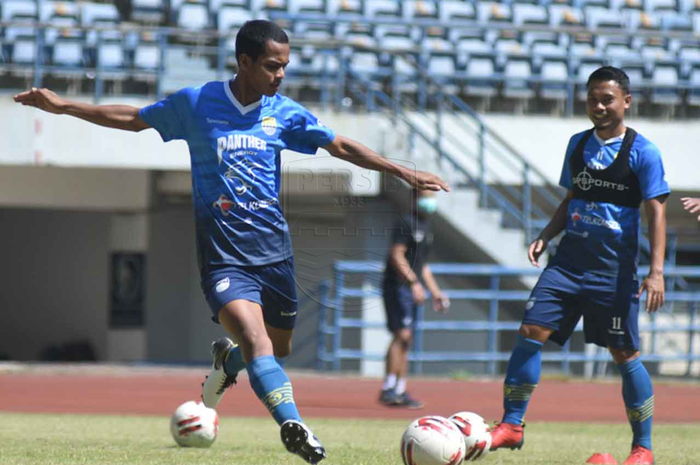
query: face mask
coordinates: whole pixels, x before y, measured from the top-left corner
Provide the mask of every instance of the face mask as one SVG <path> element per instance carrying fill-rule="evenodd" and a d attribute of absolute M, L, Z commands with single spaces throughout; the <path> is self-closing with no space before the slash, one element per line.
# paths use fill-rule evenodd
<path fill-rule="evenodd" d="M 433 214 L 437 209 L 438 204 L 436 198 L 432 197 L 420 197 L 417 202 L 417 210 L 421 213 L 428 214 Z"/>

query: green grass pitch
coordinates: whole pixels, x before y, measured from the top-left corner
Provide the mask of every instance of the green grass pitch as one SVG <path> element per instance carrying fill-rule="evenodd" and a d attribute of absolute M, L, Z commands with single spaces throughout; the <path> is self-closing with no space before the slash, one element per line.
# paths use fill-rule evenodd
<path fill-rule="evenodd" d="M 287 453 L 279 440 L 277 427 L 270 418 L 222 418 L 219 437 L 211 449 L 184 449 L 176 446 L 169 433 L 169 417 L 23 414 L 0 413 L 0 465 L 77 465 L 81 464 L 118 465 L 251 465 L 304 464 L 302 460 Z M 621 464 L 629 452 L 631 433 L 627 424 L 610 425 L 577 423 L 532 423 L 527 425 L 525 448 L 519 452 L 506 450 L 490 453 L 480 464 L 582 464 L 594 452 L 611 452 Z M 409 422 L 401 421 L 319 419 L 309 418 L 308 422 L 326 447 L 329 455 L 323 465 L 402 465 L 398 447 L 402 432 Z M 700 462 L 697 441 L 700 436 L 700 425 L 664 425 L 655 425 L 654 444 L 657 464 L 696 465 Z"/>

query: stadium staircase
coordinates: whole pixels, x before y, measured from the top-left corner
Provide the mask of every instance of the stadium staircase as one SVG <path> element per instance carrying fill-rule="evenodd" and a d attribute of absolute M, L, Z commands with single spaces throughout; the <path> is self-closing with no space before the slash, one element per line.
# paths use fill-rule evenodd
<path fill-rule="evenodd" d="M 394 130 L 388 142 L 388 152 L 413 164 L 419 169 L 437 173 L 452 186 L 453 192 L 448 196 L 441 197 L 438 214 L 464 236 L 465 243 L 471 243 L 485 253 L 496 263 L 513 267 L 526 266 L 526 248 L 530 241 L 548 221 L 563 197 L 563 190 L 548 181 L 545 176 L 529 163 L 526 158 L 486 123 L 472 108 L 456 95 L 443 90 L 441 84 L 417 69 L 421 74 L 417 100 L 399 92 L 402 87 L 415 84 L 404 82 L 392 82 L 393 95 L 388 95 L 373 82 L 347 70 L 347 88 L 353 97 L 362 100 L 369 111 L 381 111 L 392 121 Z"/>

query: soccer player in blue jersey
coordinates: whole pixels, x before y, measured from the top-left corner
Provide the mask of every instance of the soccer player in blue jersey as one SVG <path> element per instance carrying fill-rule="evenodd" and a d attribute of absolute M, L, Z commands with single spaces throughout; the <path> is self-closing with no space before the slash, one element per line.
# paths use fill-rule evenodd
<path fill-rule="evenodd" d="M 448 190 L 448 186 L 435 175 L 405 168 L 383 158 L 357 142 L 336 134 L 298 103 L 277 94 L 289 61 L 288 37 L 276 24 L 266 21 L 249 21 L 241 28 L 235 41 L 239 72 L 232 81 L 208 83 L 198 88 L 186 88 L 159 102 L 141 109 L 122 105 L 99 106 L 66 101 L 47 89 L 33 89 L 15 96 L 14 101 L 57 114 L 66 114 L 103 126 L 137 132 L 151 127 L 156 129 L 164 141 L 183 139 L 189 144 L 198 252 L 202 288 L 215 320 L 238 342 L 223 337 L 212 344 L 214 363 L 202 389 L 203 402 L 209 407 L 217 407 L 226 388 L 233 384 L 239 371 L 246 368 L 252 388 L 280 426 L 281 438 L 287 450 L 314 464 L 327 457 L 323 446 L 302 421 L 294 401 L 291 384 L 280 361 L 290 354 L 292 335 L 297 313 L 297 303 L 292 246 L 288 229 L 278 198 L 281 176 L 280 152 L 285 149 L 313 155 L 321 147 L 335 156 L 365 168 L 394 174 L 418 189 Z"/>
<path fill-rule="evenodd" d="M 549 223 L 529 247 L 529 258 L 534 267 L 550 240 L 565 230 L 556 253 L 541 275 L 527 303 L 516 346 L 510 358 L 504 383 L 504 416 L 492 433 L 492 450 L 501 448 L 520 449 L 524 443 L 523 420 L 530 397 L 539 382 L 542 346 L 548 340 L 564 345 L 582 316 L 586 342 L 608 348 L 622 377 L 622 396 L 633 434 L 632 450 L 624 465 L 653 464 L 651 435 L 654 400 L 651 378 L 640 360 L 638 326 L 639 297 L 646 291 L 646 312 L 654 312 L 664 304 L 665 201 L 669 191 L 659 150 L 648 140 L 624 124 L 624 116 L 631 103 L 628 77 L 622 70 L 612 67 L 603 67 L 592 73 L 587 83 L 587 113 L 595 128 L 573 135 L 568 145 L 560 182 L 569 191 Z M 651 250 L 651 270 L 639 286 L 636 276 L 641 203 L 645 209 L 648 221 Z"/>

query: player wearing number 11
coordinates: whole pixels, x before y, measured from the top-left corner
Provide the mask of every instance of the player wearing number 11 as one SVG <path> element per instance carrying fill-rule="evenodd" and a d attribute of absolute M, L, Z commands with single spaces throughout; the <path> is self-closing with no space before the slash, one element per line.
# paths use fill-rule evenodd
<path fill-rule="evenodd" d="M 605 66 L 592 73 L 587 84 L 587 113 L 595 128 L 574 135 L 568 144 L 560 185 L 569 191 L 549 223 L 529 248 L 529 258 L 534 266 L 550 240 L 565 230 L 556 254 L 541 275 L 527 303 L 516 346 L 510 358 L 504 383 L 504 417 L 492 433 L 492 450 L 501 448 L 520 449 L 523 444 L 523 420 L 529 400 L 539 381 L 542 345 L 548 340 L 564 345 L 583 315 L 585 342 L 608 348 L 622 377 L 623 400 L 633 433 L 632 450 L 624 465 L 649 465 L 653 463 L 651 436 L 654 401 L 651 379 L 639 357 L 638 316 L 639 298 L 646 289 L 646 310 L 653 313 L 664 303 L 665 200 L 669 192 L 659 151 L 652 143 L 624 124 L 624 115 L 630 104 L 629 79 L 622 70 Z M 639 208 L 643 203 L 648 220 L 651 249 L 651 271 L 639 286 L 637 279 L 638 232 L 640 220 Z"/>
<path fill-rule="evenodd" d="M 289 61 L 290 49 L 287 34 L 270 21 L 249 21 L 239 30 L 236 40 L 236 55 L 240 71 L 231 81 L 209 82 L 198 88 L 186 88 L 157 103 L 140 109 L 123 105 L 98 106 L 66 101 L 47 89 L 33 89 L 15 96 L 16 102 L 57 114 L 66 114 L 103 126 L 136 132 L 154 127 L 165 142 L 176 139 L 186 140 L 190 151 L 198 255 L 202 288 L 216 323 L 220 323 L 239 345 L 224 337 L 212 343 L 213 367 L 203 386 L 202 395 L 206 407 L 215 408 L 228 388 L 233 384 L 239 371 L 246 369 L 253 390 L 279 425 L 281 438 L 287 450 L 314 464 L 326 458 L 325 449 L 301 419 L 294 400 L 291 383 L 282 367 L 282 359 L 291 353 L 292 334 L 297 314 L 297 303 L 292 246 L 288 229 L 278 198 L 281 178 L 281 153 L 284 148 L 311 155 L 322 147 L 332 155 L 362 167 L 395 175 L 418 189 L 448 190 L 448 185 L 435 175 L 405 168 L 389 161 L 359 143 L 336 134 L 301 105 L 277 93 Z"/>

